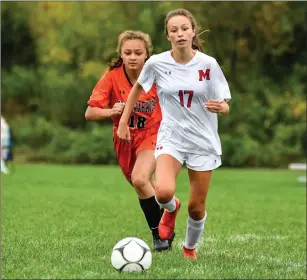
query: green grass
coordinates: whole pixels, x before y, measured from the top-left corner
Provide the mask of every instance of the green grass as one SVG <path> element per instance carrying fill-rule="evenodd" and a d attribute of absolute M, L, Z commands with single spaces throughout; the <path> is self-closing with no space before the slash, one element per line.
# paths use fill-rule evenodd
<path fill-rule="evenodd" d="M 177 219 L 176 230 L 177 234 L 172 251 L 153 255 L 153 264 L 148 272 L 140 274 L 121 274 L 112 268 L 110 261 L 112 247 L 121 239 L 128 236 L 137 236 L 151 245 L 152 240 L 138 202 L 136 194 L 126 182 L 118 167 L 34 165 L 16 165 L 14 173 L 8 176 L 2 176 L 2 278 L 22 279 L 26 278 L 45 279 L 73 278 L 84 279 L 176 279 L 205 279 L 238 278 L 245 279 L 306 279 L 306 185 L 295 181 L 300 172 L 284 170 L 219 169 L 214 172 L 207 202 L 208 217 L 203 238 L 198 249 L 199 262 L 185 261 L 181 254 L 181 244 L 185 236 L 189 185 L 187 172 L 184 168 L 178 178 L 177 195 L 181 200 L 182 206 Z"/>

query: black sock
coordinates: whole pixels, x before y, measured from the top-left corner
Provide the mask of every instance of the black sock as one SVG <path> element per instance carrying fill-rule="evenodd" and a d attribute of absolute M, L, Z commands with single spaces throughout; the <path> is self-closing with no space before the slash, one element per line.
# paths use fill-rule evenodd
<path fill-rule="evenodd" d="M 160 211 L 160 213 L 161 219 L 164 212 L 164 208 L 161 208 Z"/>
<path fill-rule="evenodd" d="M 139 199 L 140 204 L 144 214 L 149 227 L 151 229 L 153 236 L 157 236 L 158 234 L 158 226 L 161 218 L 161 214 L 160 207 L 156 201 L 154 196 L 151 197 L 146 199 Z"/>

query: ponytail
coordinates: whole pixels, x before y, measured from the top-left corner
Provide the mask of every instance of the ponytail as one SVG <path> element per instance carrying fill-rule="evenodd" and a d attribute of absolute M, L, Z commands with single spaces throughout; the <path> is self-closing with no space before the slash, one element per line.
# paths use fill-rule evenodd
<path fill-rule="evenodd" d="M 201 43 L 202 43 L 200 39 L 196 36 L 199 36 L 197 35 L 193 38 L 192 43 L 192 49 L 197 50 L 201 52 L 203 52 L 203 49 Z"/>
<path fill-rule="evenodd" d="M 109 68 L 110 71 L 115 68 L 116 68 L 120 67 L 123 63 L 123 61 L 120 55 L 116 58 L 112 59 L 112 61 L 108 64 Z"/>

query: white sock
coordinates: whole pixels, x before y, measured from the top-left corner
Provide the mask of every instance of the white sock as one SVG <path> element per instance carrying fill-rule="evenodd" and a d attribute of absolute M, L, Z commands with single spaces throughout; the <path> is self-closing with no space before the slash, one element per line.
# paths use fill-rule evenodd
<path fill-rule="evenodd" d="M 188 219 L 187 224 L 186 239 L 185 237 L 184 247 L 188 249 L 194 249 L 199 241 L 204 229 L 205 222 L 207 217 L 207 212 L 205 212 L 205 215 L 203 219 L 198 221 L 194 220 L 189 216 Z"/>
<path fill-rule="evenodd" d="M 176 210 L 176 207 L 175 196 L 168 202 L 163 204 L 158 201 L 156 197 L 155 197 L 157 202 L 161 207 L 165 209 L 169 212 L 172 212 Z"/>
<path fill-rule="evenodd" d="M 6 165 L 4 160 L 1 158 L 1 173 L 8 174 L 9 172 L 9 171 Z"/>

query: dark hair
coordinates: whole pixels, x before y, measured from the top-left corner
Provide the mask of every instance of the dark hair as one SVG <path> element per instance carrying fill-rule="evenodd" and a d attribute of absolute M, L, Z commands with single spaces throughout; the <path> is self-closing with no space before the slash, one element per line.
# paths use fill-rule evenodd
<path fill-rule="evenodd" d="M 185 9 L 180 8 L 180 9 L 173 10 L 168 13 L 165 18 L 164 25 L 165 23 L 165 31 L 166 37 L 168 34 L 167 25 L 169 20 L 173 17 L 179 15 L 187 17 L 190 21 L 193 29 L 194 29 L 196 35 L 194 37 L 192 41 L 192 49 L 196 50 L 203 51 L 202 44 L 201 46 L 202 41 L 199 39 L 198 35 L 199 29 L 197 25 L 197 23 L 192 13 Z"/>
<path fill-rule="evenodd" d="M 109 70 L 119 67 L 122 65 L 123 61 L 121 57 L 121 48 L 124 42 L 128 40 L 141 40 L 145 42 L 145 45 L 147 57 L 146 60 L 149 58 L 152 52 L 152 44 L 150 36 L 144 32 L 131 30 L 126 30 L 120 34 L 118 38 L 118 42 L 116 51 L 117 53 L 117 57 L 113 59 L 112 60 L 108 65 L 109 65 Z"/>

